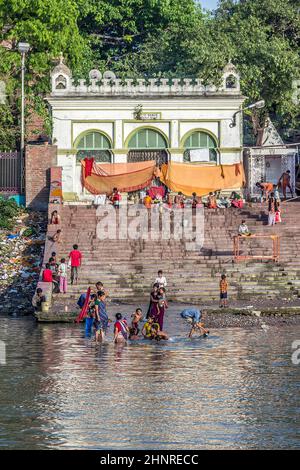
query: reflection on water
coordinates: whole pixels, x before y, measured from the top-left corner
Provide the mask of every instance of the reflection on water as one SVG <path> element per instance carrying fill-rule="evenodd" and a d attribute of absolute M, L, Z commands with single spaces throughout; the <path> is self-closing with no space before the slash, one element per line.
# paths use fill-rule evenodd
<path fill-rule="evenodd" d="M 300 338 L 300 328 L 260 330 L 215 330 L 208 338 L 189 340 L 184 337 L 186 326 L 180 320 L 180 330 L 176 331 L 174 319 L 167 319 L 166 325 L 169 332 L 176 332 L 169 343 L 152 343 L 144 341 L 122 347 L 113 346 L 111 338 L 97 350 L 83 336 L 83 327 L 74 325 L 39 325 L 28 319 L 14 319 L 0 318 L 0 339 L 6 342 L 7 366 L 0 366 L 0 448 L 43 449 L 47 448 L 114 449 L 237 448 L 300 448 L 299 429 L 299 387 L 300 367 L 291 364 L 291 342 Z"/>

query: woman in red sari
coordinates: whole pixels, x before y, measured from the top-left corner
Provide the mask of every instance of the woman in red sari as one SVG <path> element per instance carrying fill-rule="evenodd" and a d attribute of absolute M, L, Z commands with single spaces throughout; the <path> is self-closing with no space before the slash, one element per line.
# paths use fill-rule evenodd
<path fill-rule="evenodd" d="M 158 306 L 159 298 L 159 284 L 154 284 L 150 296 L 150 302 L 147 315 L 147 318 L 152 317 L 156 321 L 158 320 L 159 310 Z"/>

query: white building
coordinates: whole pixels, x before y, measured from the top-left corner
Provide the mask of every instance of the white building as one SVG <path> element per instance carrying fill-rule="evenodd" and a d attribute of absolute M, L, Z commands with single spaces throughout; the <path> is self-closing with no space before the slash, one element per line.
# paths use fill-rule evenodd
<path fill-rule="evenodd" d="M 82 194 L 80 160 L 87 156 L 94 156 L 98 162 L 131 162 L 155 159 L 160 162 L 169 160 L 178 162 L 189 161 L 212 165 L 241 163 L 242 159 L 242 132 L 241 113 L 237 114 L 237 124 L 234 128 L 229 126 L 234 113 L 240 111 L 245 98 L 241 95 L 239 77 L 234 66 L 230 63 L 225 67 L 220 88 L 203 85 L 201 79 L 155 79 L 123 80 L 117 79 L 112 72 L 101 73 L 96 70 L 91 70 L 89 82 L 80 79 L 77 85 L 72 79 L 72 73 L 61 60 L 51 73 L 52 91 L 47 100 L 51 106 L 53 119 L 53 142 L 58 148 L 58 165 L 63 168 L 63 191 Z"/>

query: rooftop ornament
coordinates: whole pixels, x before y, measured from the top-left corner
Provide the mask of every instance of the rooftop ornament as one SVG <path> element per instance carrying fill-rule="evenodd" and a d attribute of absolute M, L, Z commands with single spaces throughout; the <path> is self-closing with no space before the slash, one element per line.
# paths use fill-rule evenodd
<path fill-rule="evenodd" d="M 52 96 L 73 95 L 128 96 L 140 96 L 144 95 L 153 96 L 177 96 L 218 95 L 240 95 L 240 85 L 239 76 L 233 64 L 227 64 L 223 71 L 223 77 L 221 85 L 217 87 L 214 85 L 204 85 L 201 78 L 175 78 L 171 79 L 165 78 L 152 78 L 146 79 L 140 78 L 135 80 L 131 78 L 118 79 L 113 71 L 106 71 L 103 73 L 96 69 L 92 69 L 89 73 L 89 78 L 88 82 L 84 79 L 80 79 L 78 84 L 72 80 L 72 74 L 70 70 L 64 63 L 62 55 L 61 55 L 59 64 L 53 70 L 51 74 L 52 82 Z"/>

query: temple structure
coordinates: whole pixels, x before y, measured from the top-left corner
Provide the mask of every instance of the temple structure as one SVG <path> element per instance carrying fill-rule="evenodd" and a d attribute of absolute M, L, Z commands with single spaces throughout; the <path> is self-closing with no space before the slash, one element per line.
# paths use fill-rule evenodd
<path fill-rule="evenodd" d="M 233 64 L 229 63 L 224 69 L 221 83 L 219 87 L 204 85 L 201 79 L 170 79 L 164 78 L 119 80 L 112 72 L 106 72 L 102 75 L 99 70 L 90 70 L 88 81 L 81 79 L 76 84 L 72 77 L 72 71 L 61 61 L 51 72 L 52 92 L 47 98 L 52 110 L 53 124 L 53 143 L 57 145 L 58 153 L 57 165 L 62 167 L 63 192 L 76 193 L 80 199 L 90 192 L 83 186 L 81 177 L 82 167 L 81 162 L 84 158 L 93 157 L 95 162 L 110 163 L 143 162 L 154 160 L 159 164 L 171 162 L 185 162 L 190 165 L 217 166 L 238 164 L 242 162 L 242 113 L 237 114 L 237 126 L 230 127 L 233 115 L 241 110 L 245 98 L 240 93 L 240 78 Z"/>

